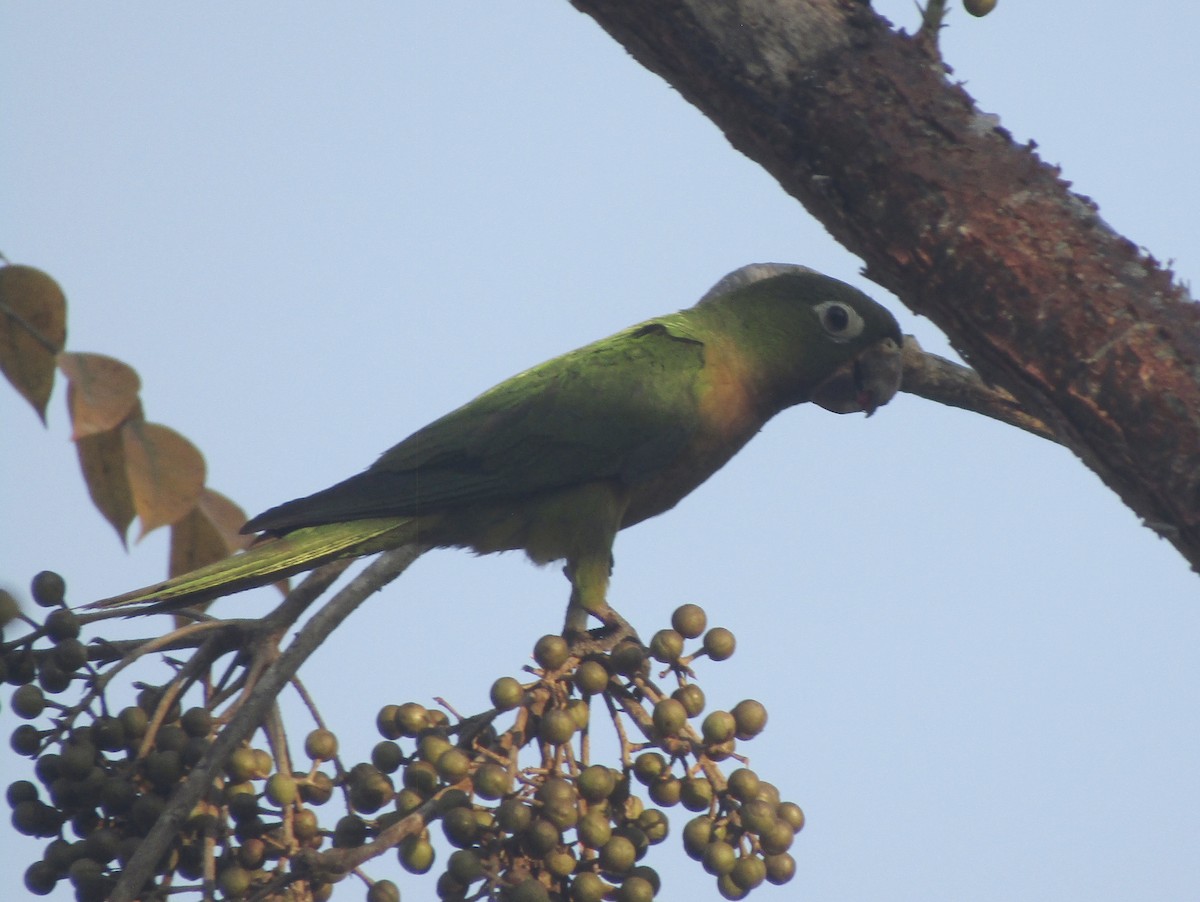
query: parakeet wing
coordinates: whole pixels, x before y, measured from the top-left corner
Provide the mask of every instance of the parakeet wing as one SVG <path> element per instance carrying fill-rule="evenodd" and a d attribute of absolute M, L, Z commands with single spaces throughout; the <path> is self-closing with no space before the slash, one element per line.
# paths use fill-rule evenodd
<path fill-rule="evenodd" d="M 464 504 L 500 502 L 583 482 L 617 477 L 631 484 L 668 464 L 685 447 L 697 427 L 697 382 L 704 365 L 704 345 L 678 325 L 655 320 L 637 326 L 518 374 L 429 425 L 383 454 L 368 470 L 321 492 L 277 507 L 247 523 L 246 531 L 282 531 L 305 525 L 371 517 L 410 516 Z"/>

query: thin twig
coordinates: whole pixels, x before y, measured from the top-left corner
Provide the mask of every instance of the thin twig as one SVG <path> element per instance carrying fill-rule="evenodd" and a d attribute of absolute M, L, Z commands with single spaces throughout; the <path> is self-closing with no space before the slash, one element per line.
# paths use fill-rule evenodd
<path fill-rule="evenodd" d="M 974 412 L 1014 426 L 1050 441 L 1058 441 L 1051 429 L 1040 419 L 1024 409 L 1014 397 L 1002 388 L 987 385 L 975 371 L 923 350 L 913 336 L 905 335 L 903 347 L 903 373 L 901 390 L 946 405 Z"/>

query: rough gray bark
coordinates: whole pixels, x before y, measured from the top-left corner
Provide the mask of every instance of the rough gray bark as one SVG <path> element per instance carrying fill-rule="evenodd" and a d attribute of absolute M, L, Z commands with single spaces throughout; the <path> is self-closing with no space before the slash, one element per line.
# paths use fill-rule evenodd
<path fill-rule="evenodd" d="M 649 69 L 660 75 L 723 130 L 730 143 L 772 173 L 837 239 L 866 262 L 865 274 L 944 330 L 957 350 L 989 381 L 1005 389 L 1104 480 L 1126 503 L 1200 571 L 1200 310 L 1166 268 L 1108 227 L 1090 200 L 1071 193 L 1059 173 L 977 109 L 969 96 L 949 79 L 930 31 L 911 37 L 897 32 L 861 0 L 572 0 Z"/>

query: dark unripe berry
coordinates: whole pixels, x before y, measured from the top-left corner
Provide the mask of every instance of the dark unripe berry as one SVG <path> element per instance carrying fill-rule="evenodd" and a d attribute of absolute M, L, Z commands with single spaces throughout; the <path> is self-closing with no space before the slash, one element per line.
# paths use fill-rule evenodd
<path fill-rule="evenodd" d="M 643 670 L 646 662 L 646 652 L 639 643 L 631 640 L 621 641 L 613 650 L 610 657 L 612 669 L 617 673 L 626 676 L 634 676 Z"/>
<path fill-rule="evenodd" d="M 416 703 L 409 702 L 398 706 L 394 714 L 394 721 L 402 736 L 409 737 L 415 737 L 423 730 L 434 725 L 432 715 L 435 713 Z M 394 736 L 386 736 L 391 739 L 398 738 Z"/>
<path fill-rule="evenodd" d="M 598 660 L 590 659 L 581 662 L 574 675 L 575 684 L 580 691 L 586 694 L 597 694 L 603 692 L 608 685 L 609 675 L 607 668 Z"/>
<path fill-rule="evenodd" d="M 11 699 L 11 708 L 19 717 L 30 720 L 39 716 L 45 708 L 45 698 L 41 688 L 31 684 L 26 684 L 17 688 Z"/>
<path fill-rule="evenodd" d="M 88 653 L 87 648 L 78 638 L 71 637 L 63 639 L 56 644 L 52 653 L 52 660 L 67 673 L 71 673 L 81 668 L 88 661 Z"/>
<path fill-rule="evenodd" d="M 42 658 L 38 665 L 37 683 L 46 694 L 56 694 L 65 691 L 72 683 L 71 673 L 61 667 L 53 657 Z M 66 640 L 76 642 L 79 640 Z"/>
<path fill-rule="evenodd" d="M 141 740 L 148 728 L 149 719 L 144 709 L 137 706 L 131 706 L 119 711 L 118 719 L 124 732 L 126 742 L 131 744 Z"/>
<path fill-rule="evenodd" d="M 688 856 L 695 860 L 702 860 L 709 844 L 712 840 L 714 822 L 710 816 L 706 815 L 694 818 L 685 825 L 682 836 L 684 849 Z"/>
<path fill-rule="evenodd" d="M 528 878 L 515 887 L 508 898 L 513 902 L 550 902 L 550 896 L 548 890 L 536 879 Z"/>
<path fill-rule="evenodd" d="M 738 739 L 747 740 L 762 732 L 767 722 L 767 712 L 765 706 L 759 701 L 752 699 L 740 701 L 731 711 L 736 723 L 736 735 Z"/>
<path fill-rule="evenodd" d="M 654 868 L 644 865 L 638 865 L 630 873 L 629 877 L 637 877 L 646 881 L 650 884 L 655 894 L 661 892 L 662 882 L 660 876 Z"/>
<path fill-rule="evenodd" d="M 247 747 L 238 747 L 230 756 L 225 765 L 225 770 L 231 781 L 235 783 L 245 782 L 253 778 L 256 774 L 256 762 L 253 750 Z"/>
<path fill-rule="evenodd" d="M 522 835 L 523 846 L 530 855 L 540 858 L 559 845 L 562 840 L 561 831 L 556 825 L 544 818 L 535 818 Z"/>
<path fill-rule="evenodd" d="M 672 627 L 685 638 L 690 639 L 700 636 L 704 631 L 707 625 L 707 618 L 703 608 L 697 605 L 688 603 L 678 607 L 673 613 L 671 619 Z"/>
<path fill-rule="evenodd" d="M 757 798 L 761 799 L 777 806 L 781 803 L 781 797 L 778 788 L 773 784 L 765 780 L 760 780 Z"/>
<path fill-rule="evenodd" d="M 747 831 L 756 834 L 760 834 L 774 824 L 776 820 L 774 811 L 775 807 L 766 801 L 758 799 L 753 799 L 742 805 L 740 812 L 742 825 Z"/>
<path fill-rule="evenodd" d="M 682 704 L 687 712 L 689 718 L 697 716 L 705 709 L 705 695 L 698 685 L 692 683 L 681 686 L 674 691 L 671 696 Z"/>
<path fill-rule="evenodd" d="M 389 704 L 383 706 L 378 712 L 376 718 L 376 729 L 384 739 L 393 740 L 400 738 L 402 733 L 396 722 L 396 716 L 399 709 L 399 705 Z"/>
<path fill-rule="evenodd" d="M 583 729 L 587 727 L 590 719 L 590 706 L 587 701 L 580 699 L 573 699 L 568 702 L 566 710 L 570 715 L 577 729 Z"/>
<path fill-rule="evenodd" d="M 522 833 L 530 827 L 534 819 L 533 812 L 530 806 L 516 799 L 510 799 L 501 803 L 496 810 L 496 819 L 501 828 L 511 834 Z"/>
<path fill-rule="evenodd" d="M 789 853 L 767 855 L 764 861 L 766 868 L 766 878 L 768 882 L 777 885 L 781 885 L 791 880 L 796 870 L 796 864 L 794 859 Z"/>
<path fill-rule="evenodd" d="M 444 736 L 434 732 L 426 732 L 419 740 L 417 746 L 418 755 L 423 760 L 435 765 L 440 757 L 447 751 L 453 747 L 452 743 Z"/>
<path fill-rule="evenodd" d="M 443 833 L 448 841 L 459 849 L 471 845 L 479 831 L 479 825 L 472 808 L 460 807 L 447 811 L 442 818 Z"/>
<path fill-rule="evenodd" d="M 617 780 L 612 770 L 604 765 L 591 765 L 583 770 L 578 777 L 577 786 L 580 794 L 589 802 L 598 802 L 608 798 L 616 788 Z"/>
<path fill-rule="evenodd" d="M 456 747 L 451 747 L 442 753 L 438 758 L 435 766 L 439 776 L 446 783 L 453 784 L 458 782 L 466 776 L 470 768 L 471 760 L 469 755 L 464 751 Z"/>
<path fill-rule="evenodd" d="M 358 816 L 350 814 L 340 818 L 335 826 L 332 845 L 336 848 L 355 848 L 363 845 L 367 839 L 368 831 L 366 823 Z"/>
<path fill-rule="evenodd" d="M 254 748 L 252 752 L 254 764 L 253 779 L 265 779 L 271 774 L 274 769 L 274 761 L 270 753 L 264 749 Z"/>
<path fill-rule="evenodd" d="M 426 873 L 432 868 L 435 858 L 435 852 L 427 836 L 419 835 L 413 835 L 405 838 L 400 844 L 397 853 L 401 865 L 409 872 L 417 875 Z"/>
<path fill-rule="evenodd" d="M 327 803 L 332 796 L 334 787 L 332 779 L 325 773 L 317 771 L 311 777 L 301 774 L 298 783 L 301 799 L 305 802 L 312 805 L 321 805 Z"/>
<path fill-rule="evenodd" d="M 730 712 L 718 710 L 707 715 L 702 723 L 701 731 L 706 743 L 717 744 L 722 743 L 734 738 L 736 731 L 736 720 Z"/>
<path fill-rule="evenodd" d="M 982 17 L 987 15 L 994 10 L 997 4 L 997 0 L 963 0 L 964 7 L 969 14 L 976 17 Z"/>
<path fill-rule="evenodd" d="M 196 706 L 191 708 L 184 712 L 180 719 L 180 726 L 190 737 L 204 738 L 208 736 L 212 729 L 213 719 L 211 712 L 205 708 Z"/>
<path fill-rule="evenodd" d="M 708 809 L 712 802 L 714 795 L 712 783 L 705 777 L 690 776 L 683 779 L 681 789 L 681 801 L 685 808 L 692 811 L 702 811 Z"/>
<path fill-rule="evenodd" d="M 32 894 L 41 896 L 47 895 L 54 890 L 59 877 L 58 869 L 48 862 L 40 860 L 30 865 L 25 871 L 24 884 L 27 890 Z"/>
<path fill-rule="evenodd" d="M 571 902 L 602 902 L 611 886 L 593 872 L 586 871 L 577 875 L 571 885 Z"/>
<path fill-rule="evenodd" d="M 61 822 L 56 809 L 40 801 L 32 800 L 18 803 L 13 809 L 11 819 L 14 828 L 23 835 L 39 837 L 49 837 L 56 833 Z"/>
<path fill-rule="evenodd" d="M 329 760 L 336 756 L 338 749 L 338 742 L 335 734 L 325 728 L 318 728 L 313 730 L 306 736 L 304 746 L 306 756 L 315 761 Z"/>
<path fill-rule="evenodd" d="M 400 892 L 396 884 L 389 880 L 376 880 L 369 888 L 367 894 L 367 902 L 400 902 Z"/>
<path fill-rule="evenodd" d="M 605 872 L 616 875 L 624 874 L 633 868 L 636 862 L 637 854 L 636 845 L 626 836 L 614 835 L 599 851 L 599 864 Z"/>
<path fill-rule="evenodd" d="M 10 807 L 14 807 L 21 802 L 26 801 L 38 801 L 39 793 L 37 786 L 29 780 L 18 780 L 9 785 L 6 792 L 6 799 Z"/>
<path fill-rule="evenodd" d="M 716 877 L 728 874 L 733 870 L 737 862 L 736 853 L 732 846 L 723 841 L 716 841 L 708 844 L 703 852 L 702 863 L 705 870 Z"/>
<path fill-rule="evenodd" d="M 419 793 L 426 799 L 438 791 L 438 771 L 433 765 L 427 762 L 413 762 L 404 769 L 402 780 L 405 787 Z"/>
<path fill-rule="evenodd" d="M 651 655 L 661 663 L 672 663 L 678 660 L 683 652 L 684 637 L 677 631 L 673 629 L 663 629 L 655 633 L 651 640 L 649 647 Z"/>
<path fill-rule="evenodd" d="M 512 779 L 506 768 L 494 762 L 485 762 L 479 766 L 472 777 L 472 782 L 475 793 L 484 799 L 490 800 L 499 799 L 512 790 Z"/>
<path fill-rule="evenodd" d="M 789 824 L 793 832 L 798 832 L 803 828 L 805 821 L 805 816 L 803 810 L 795 802 L 782 802 L 777 806 L 776 814 L 780 819 Z"/>
<path fill-rule="evenodd" d="M 63 608 L 59 608 L 48 615 L 45 622 L 45 627 L 48 638 L 53 642 L 58 642 L 66 639 L 79 637 L 81 627 L 78 616 L 71 610 Z"/>
<path fill-rule="evenodd" d="M 657 805 L 665 807 L 670 807 L 679 803 L 682 790 L 682 783 L 678 778 L 668 774 L 650 783 L 647 788 L 650 799 Z"/>
<path fill-rule="evenodd" d="M 765 855 L 772 855 L 785 853 L 792 846 L 795 834 L 789 823 L 781 819 L 777 819 L 760 832 L 760 847 Z"/>
<path fill-rule="evenodd" d="M 665 814 L 657 809 L 652 808 L 643 810 L 636 820 L 637 827 L 644 833 L 649 843 L 654 844 L 662 842 L 667 836 L 669 832 L 669 822 Z"/>
<path fill-rule="evenodd" d="M 230 864 L 221 868 L 217 874 L 217 884 L 226 898 L 239 898 L 246 894 L 250 886 L 252 877 L 251 872 L 239 865 Z"/>
<path fill-rule="evenodd" d="M 676 736 L 683 730 L 687 722 L 687 712 L 683 704 L 674 699 L 669 698 L 661 700 L 655 704 L 652 715 L 653 723 L 658 734 L 665 737 Z"/>
<path fill-rule="evenodd" d="M 752 890 L 762 884 L 766 876 L 766 866 L 762 859 L 755 856 L 745 856 L 739 858 L 730 874 L 732 881 L 738 886 L 746 890 Z"/>
<path fill-rule="evenodd" d="M 279 807 L 283 807 L 293 804 L 298 796 L 298 789 L 295 779 L 285 774 L 277 772 L 271 775 L 266 782 L 265 793 L 267 800 Z"/>
<path fill-rule="evenodd" d="M 447 861 L 447 872 L 458 882 L 466 886 L 484 877 L 484 868 L 479 856 L 474 850 L 460 849 L 452 853 Z"/>
<path fill-rule="evenodd" d="M 59 574 L 51 571 L 42 571 L 35 575 L 31 583 L 31 594 L 35 603 L 42 607 L 53 607 L 61 605 L 65 598 L 65 581 Z"/>
<path fill-rule="evenodd" d="M 31 651 L 16 649 L 11 651 L 3 658 L 6 681 L 11 685 L 17 686 L 31 682 L 36 678 L 37 670 L 35 657 Z"/>
<path fill-rule="evenodd" d="M 568 711 L 561 709 L 549 709 L 543 715 L 539 725 L 538 734 L 540 739 L 553 745 L 560 745 L 569 741 L 576 730 L 576 724 L 574 719 Z"/>
<path fill-rule="evenodd" d="M 522 703 L 524 696 L 524 690 L 516 679 L 506 676 L 498 679 L 493 683 L 490 692 L 490 699 L 494 707 L 502 711 L 512 710 Z"/>
<path fill-rule="evenodd" d="M 549 634 L 539 639 L 535 645 L 533 652 L 533 657 L 540 667 L 546 670 L 556 670 L 565 663 L 569 655 L 569 647 L 566 641 L 561 635 Z"/>
<path fill-rule="evenodd" d="M 658 752 L 650 751 L 641 754 L 634 760 L 633 773 L 636 779 L 645 786 L 649 784 L 668 772 L 668 764 L 664 756 Z"/>
<path fill-rule="evenodd" d="M 612 838 L 612 826 L 608 816 L 599 810 L 593 809 L 580 819 L 576 827 L 576 831 L 580 842 L 587 847 L 593 849 L 600 849 Z"/>
<path fill-rule="evenodd" d="M 736 769 L 730 773 L 727 779 L 727 788 L 730 795 L 739 801 L 745 802 L 755 798 L 760 782 L 758 776 L 753 770 L 744 767 Z"/>
<path fill-rule="evenodd" d="M 151 752 L 144 761 L 143 767 L 146 778 L 160 791 L 167 791 L 182 777 L 183 769 L 180 753 L 174 750 Z"/>
<path fill-rule="evenodd" d="M 386 773 L 394 773 L 403 762 L 403 754 L 401 748 L 396 742 L 389 740 L 382 740 L 373 747 L 371 754 L 372 764 L 380 771 Z"/>
<path fill-rule="evenodd" d="M 293 820 L 293 833 L 298 841 L 305 842 L 312 839 L 318 835 L 320 829 L 318 820 L 315 813 L 311 809 L 305 808 L 296 811 Z"/>
<path fill-rule="evenodd" d="M 626 878 L 618 889 L 615 896 L 616 902 L 652 902 L 655 892 L 652 884 L 644 878 L 636 876 L 631 876 Z"/>
<path fill-rule="evenodd" d="M 716 627 L 705 633 L 703 640 L 703 650 L 712 661 L 723 661 L 732 656 L 736 647 L 736 641 L 732 632 L 722 627 Z"/>
<path fill-rule="evenodd" d="M 543 865 L 554 876 L 560 878 L 568 876 L 575 871 L 576 861 L 574 854 L 568 849 L 558 848 L 550 851 L 543 858 Z"/>
<path fill-rule="evenodd" d="M 733 881 L 731 874 L 724 874 L 718 878 L 717 885 L 718 891 L 722 898 L 728 900 L 740 900 L 745 898 L 749 893 L 749 891 L 741 887 Z"/>

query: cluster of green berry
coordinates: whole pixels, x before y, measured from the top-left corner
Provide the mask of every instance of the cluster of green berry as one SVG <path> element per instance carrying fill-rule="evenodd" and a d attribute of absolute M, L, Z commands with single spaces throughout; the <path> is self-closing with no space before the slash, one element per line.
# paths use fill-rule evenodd
<path fill-rule="evenodd" d="M 736 755 L 736 743 L 756 736 L 766 725 L 765 707 L 753 699 L 707 713 L 696 728 L 692 722 L 705 712 L 705 694 L 691 678 L 691 662 L 702 656 L 722 661 L 734 652 L 734 636 L 725 628 L 706 629 L 705 613 L 693 604 L 675 610 L 671 628 L 657 632 L 648 647 L 628 638 L 601 649 L 569 644 L 561 635 L 544 636 L 534 645 L 531 681 L 502 676 L 489 693 L 495 710 L 451 724 L 443 713 L 412 703 L 382 708 L 377 725 L 384 738 L 373 750 L 370 765 L 357 765 L 377 789 L 371 808 L 391 797 L 390 775 L 400 771 L 393 812 L 370 821 L 351 815 L 347 833 L 360 843 L 383 836 L 404 816 L 427 812 L 399 844 L 399 861 L 412 873 L 431 871 L 436 857 L 429 824 L 436 819 L 452 851 L 436 884 L 442 899 L 500 898 L 517 902 L 546 902 L 550 900 L 648 902 L 661 890 L 660 875 L 643 861 L 650 848 L 667 838 L 670 826 L 665 810 L 678 805 L 698 814 L 684 828 L 684 848 L 715 877 L 722 897 L 739 900 L 763 882 L 785 883 L 796 869 L 788 850 L 804 821 L 802 810 L 747 767 L 738 767 L 726 779 L 716 764 Z M 622 743 L 619 767 L 589 761 L 592 702 L 601 699 Z M 663 675 L 674 674 L 679 685 L 668 697 L 650 678 L 651 659 L 666 665 Z M 702 637 L 699 651 L 684 657 L 685 641 Z M 512 725 L 500 732 L 497 720 L 512 711 Z M 521 752 L 536 748 L 537 761 L 521 763 Z M 642 735 L 637 741 L 629 737 L 629 724 Z"/>
<path fill-rule="evenodd" d="M 80 642 L 80 617 L 63 606 L 65 586 L 59 575 L 43 571 L 33 580 L 32 595 L 37 604 L 52 609 L 42 624 L 23 618 L 34 629 L 3 645 L 0 670 L 15 688 L 9 706 L 24 721 L 11 733 L 11 749 L 34 760 L 35 781 L 17 780 L 6 790 L 14 827 L 22 834 L 51 839 L 40 858 L 27 867 L 24 884 L 31 893 L 44 896 L 66 879 L 80 902 L 98 902 L 109 895 L 121 871 L 166 808 L 172 793 L 190 769 L 208 752 L 218 723 L 212 712 L 217 701 L 183 710 L 179 699 L 158 687 L 142 687 L 135 703 L 111 714 L 106 699 L 109 672 L 89 660 L 88 648 Z M 333 780 L 322 773 L 287 775 L 276 771 L 275 758 L 265 750 L 241 747 L 225 762 L 224 775 L 183 823 L 172 846 L 155 867 L 156 881 L 164 885 L 211 879 L 227 898 L 238 898 L 272 866 L 304 846 L 323 842 L 315 815 L 298 800 L 326 801 L 333 793 Z M 70 687 L 82 688 L 82 697 L 72 705 L 61 699 Z M 313 885 L 312 898 L 328 897 L 330 886 Z M 39 719 L 51 721 L 42 727 L 32 722 Z M 109 665 L 121 660 L 108 655 Z"/>
<path fill-rule="evenodd" d="M 343 765 L 336 735 L 320 726 L 304 738 L 308 768 L 295 768 L 277 729 L 269 751 L 243 744 L 229 755 L 218 778 L 182 824 L 147 888 L 176 893 L 214 887 L 226 898 L 330 898 L 335 882 L 392 847 L 406 871 L 430 873 L 437 857 L 431 832 L 437 828 L 451 848 L 435 886 L 440 899 L 492 898 L 515 902 L 648 902 L 661 891 L 660 876 L 644 859 L 671 831 L 666 810 L 680 805 L 695 815 L 683 830 L 683 848 L 714 876 L 724 898 L 739 899 L 764 882 L 784 883 L 796 870 L 788 850 L 804 819 L 801 810 L 743 765 L 724 776 L 718 763 L 741 758 L 735 748 L 764 729 L 767 711 L 754 699 L 709 712 L 691 667 L 697 659 L 725 660 L 736 648 L 731 632 L 708 627 L 701 608 L 684 604 L 646 646 L 631 636 L 541 637 L 524 680 L 504 676 L 491 686 L 491 709 L 465 718 L 412 702 L 382 707 L 375 723 L 382 737 L 364 762 Z M 28 891 L 45 895 L 67 880 L 81 902 L 104 899 L 191 769 L 209 752 L 223 722 L 222 709 L 244 685 L 236 677 L 228 689 L 207 681 L 204 704 L 183 708 L 183 684 L 141 688 L 136 704 L 111 712 L 106 701 L 112 680 L 137 658 L 108 643 L 82 644 L 80 617 L 62 605 L 66 589 L 57 574 L 42 573 L 34 580 L 33 597 L 50 611 L 41 625 L 23 615 L 25 634 L 0 645 L 0 676 L 15 686 L 9 708 L 24 721 L 12 732 L 12 749 L 34 760 L 34 780 L 17 780 L 7 788 L 15 829 L 51 841 L 24 876 Z M 592 717 L 599 709 L 612 724 L 621 749 L 614 765 L 591 761 Z M 367 902 L 397 902 L 400 893 L 392 880 L 368 880 Z M 346 812 L 330 828 L 317 811 L 338 794 Z M 650 675 L 655 660 L 678 685 L 667 695 Z M 683 654 L 689 640 L 699 640 L 698 650 Z M 73 687 L 80 695 L 69 703 L 63 694 Z"/>

